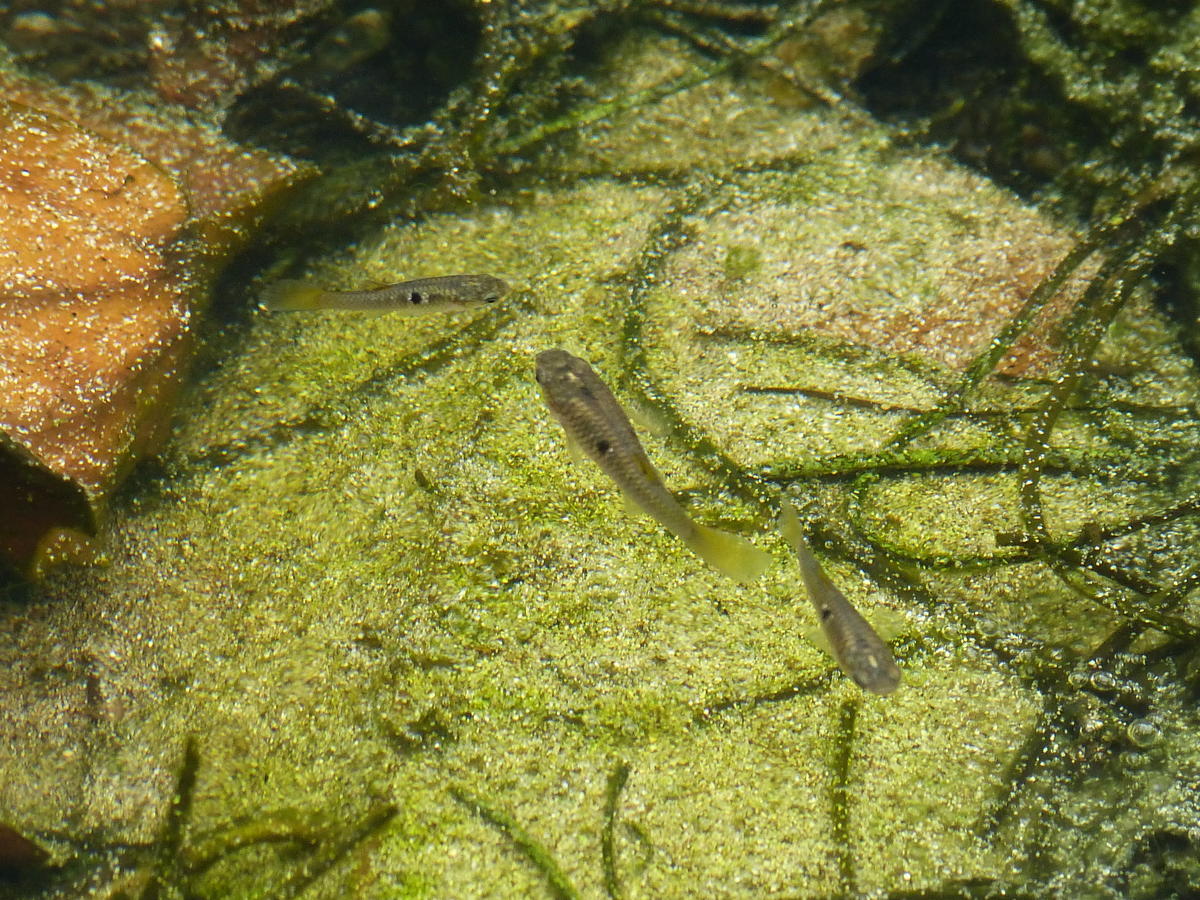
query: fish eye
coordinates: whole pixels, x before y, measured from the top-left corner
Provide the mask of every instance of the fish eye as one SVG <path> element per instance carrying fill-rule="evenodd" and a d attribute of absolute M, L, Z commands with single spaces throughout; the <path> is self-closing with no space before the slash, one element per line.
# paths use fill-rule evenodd
<path fill-rule="evenodd" d="M 483 297 L 483 301 L 488 304 L 496 302 L 499 298 L 499 296 L 494 294 L 490 294 Z"/>
<path fill-rule="evenodd" d="M 418 304 L 422 303 L 424 299 L 421 293 L 414 290 L 410 295 L 409 302 L 413 304 Z"/>

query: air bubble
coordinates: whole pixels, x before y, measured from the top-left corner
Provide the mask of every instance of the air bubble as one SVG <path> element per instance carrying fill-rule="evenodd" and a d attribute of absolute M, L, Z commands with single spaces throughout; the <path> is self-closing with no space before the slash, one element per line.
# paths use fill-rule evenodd
<path fill-rule="evenodd" d="M 1127 728 L 1127 736 L 1131 744 L 1140 749 L 1147 749 L 1157 744 L 1161 738 L 1161 732 L 1158 726 L 1148 719 L 1140 719 L 1131 722 Z"/>
<path fill-rule="evenodd" d="M 1090 678 L 1090 684 L 1093 690 L 1100 692 L 1111 692 L 1115 690 L 1117 686 L 1116 678 L 1108 671 L 1100 670 L 1093 673 Z"/>
<path fill-rule="evenodd" d="M 1119 761 L 1123 768 L 1130 769 L 1136 769 L 1141 768 L 1147 763 L 1147 758 L 1144 753 L 1133 751 L 1124 751 L 1119 756 Z"/>
<path fill-rule="evenodd" d="M 976 621 L 976 628 L 979 634 L 984 637 L 993 637 L 999 634 L 1001 629 L 1000 624 L 995 620 L 985 616 L 981 616 Z"/>

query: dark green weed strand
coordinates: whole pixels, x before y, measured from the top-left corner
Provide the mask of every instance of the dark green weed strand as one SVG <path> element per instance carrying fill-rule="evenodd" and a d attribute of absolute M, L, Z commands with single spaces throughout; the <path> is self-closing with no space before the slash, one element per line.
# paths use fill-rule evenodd
<path fill-rule="evenodd" d="M 729 52 L 722 58 L 710 63 L 698 65 L 691 71 L 637 92 L 594 104 L 532 127 L 524 132 L 498 142 L 492 149 L 495 156 L 506 156 L 521 153 L 557 134 L 575 130 L 596 122 L 612 118 L 623 112 L 644 107 L 711 80 L 731 70 L 745 59 L 757 59 L 769 53 L 779 41 L 807 23 L 808 15 L 794 19 L 789 19 L 772 29 L 770 33 L 737 53 Z"/>
<path fill-rule="evenodd" d="M 730 324 L 697 332 L 697 339 L 705 342 L 737 344 L 749 343 L 797 348 L 821 359 L 859 369 L 867 368 L 888 373 L 897 371 L 909 374 L 938 389 L 945 389 L 944 371 L 936 365 L 916 356 L 898 356 L 867 346 L 808 331 L 800 331 L 790 334 L 780 334 Z"/>
<path fill-rule="evenodd" d="M 1092 228 L 1033 290 L 1022 306 L 980 354 L 975 357 L 954 386 L 935 409 L 917 416 L 905 423 L 888 442 L 888 446 L 901 447 L 932 430 L 949 415 L 960 411 L 969 397 L 1011 349 L 1045 307 L 1058 293 L 1069 277 L 1091 256 L 1122 231 L 1136 223 L 1144 203 L 1136 199 L 1120 215 L 1108 218 Z"/>
<path fill-rule="evenodd" d="M 622 385 L 641 402 L 654 409 L 670 427 L 672 438 L 683 444 L 697 462 L 717 477 L 726 489 L 746 500 L 769 510 L 773 510 L 773 490 L 766 482 L 740 468 L 711 440 L 685 421 L 673 403 L 664 394 L 652 378 L 646 349 L 642 339 L 646 319 L 645 296 L 657 280 L 665 261 L 673 251 L 687 244 L 691 237 L 684 224 L 687 217 L 696 213 L 704 204 L 704 189 L 709 185 L 702 185 L 691 190 L 660 219 L 629 278 L 630 286 L 622 330 Z"/>
<path fill-rule="evenodd" d="M 481 800 L 459 787 L 451 787 L 449 791 L 452 797 L 471 812 L 506 836 L 534 867 L 545 876 L 552 892 L 558 900 L 580 900 L 580 894 L 546 848 L 520 827 L 512 817 L 487 805 Z"/>
<path fill-rule="evenodd" d="M 243 848 L 264 843 L 288 843 L 301 845 L 311 849 L 316 848 L 329 832 L 329 821 L 325 815 L 306 815 L 290 809 L 276 812 L 258 814 L 214 833 L 196 838 L 192 847 L 184 848 L 182 860 L 190 877 L 194 878 L 202 874 L 226 856 Z"/>
<path fill-rule="evenodd" d="M 1089 241 L 1078 244 L 1034 290 L 1019 310 L 992 340 L 987 348 L 972 361 L 956 384 L 945 396 L 935 409 L 917 415 L 902 425 L 888 442 L 887 446 L 902 447 L 930 431 L 952 414 L 961 411 L 966 399 L 991 372 L 1071 275 L 1096 249 L 1096 243 Z"/>
<path fill-rule="evenodd" d="M 761 45 L 748 45 L 740 42 L 718 28 L 696 28 L 675 10 L 657 11 L 651 11 L 651 16 L 661 27 L 682 37 L 702 52 L 709 55 L 730 57 L 746 64 L 756 64 L 810 99 L 842 115 L 849 121 L 867 129 L 878 128 L 878 121 L 862 108 L 851 103 L 829 83 L 807 78 L 800 72 L 761 50 Z M 807 18 L 812 19 L 817 8 L 828 4 L 816 3 Z"/>
<path fill-rule="evenodd" d="M 1100 545 L 1107 541 L 1113 540 L 1161 524 L 1167 524 L 1185 516 L 1200 514 L 1200 493 L 1193 493 L 1190 497 L 1175 505 L 1144 516 L 1138 516 L 1109 528 L 1103 528 L 1092 534 L 1082 534 L 1072 542 L 1071 546 L 1079 550 Z"/>
<path fill-rule="evenodd" d="M 832 455 L 808 462 L 786 463 L 761 470 L 759 476 L 764 481 L 780 485 L 809 480 L 845 480 L 865 474 L 878 475 L 967 471 L 1017 471 L 1025 458 L 1021 447 L 945 448 L 910 448 L 892 451 Z M 1045 471 L 1089 475 L 1094 475 L 1120 460 L 1067 451 L 1049 452 L 1043 466 Z"/>
<path fill-rule="evenodd" d="M 930 611 L 936 611 L 944 605 L 903 562 L 892 557 L 866 535 L 856 530 L 850 535 L 838 533 L 818 521 L 809 536 L 811 546 L 831 556 L 848 561 L 865 574 L 878 586 L 903 598 L 910 603 Z M 844 519 L 853 529 L 856 517 L 851 509 Z"/>
<path fill-rule="evenodd" d="M 824 401 L 836 406 L 845 406 L 884 413 L 924 414 L 931 410 L 891 402 L 845 394 L 838 391 L 807 387 L 743 385 L 738 389 L 747 394 L 802 396 Z M 1066 405 L 1067 411 L 1097 414 L 1113 410 L 1147 418 L 1165 418 L 1173 421 L 1182 418 L 1200 419 L 1200 414 L 1194 406 L 1157 406 L 1117 400 L 1108 400 L 1103 405 L 1079 403 Z M 946 418 L 968 420 L 1012 419 L 1038 410 L 1039 406 L 1014 406 L 1007 408 L 975 409 L 967 408 L 948 414 Z"/>
<path fill-rule="evenodd" d="M 1195 590 L 1200 586 L 1200 563 L 1189 569 L 1173 583 L 1160 590 L 1149 598 L 1149 602 L 1159 607 L 1167 609 L 1175 609 Z M 1200 632 L 1200 627 L 1193 627 L 1191 633 L 1187 637 L 1193 640 Z"/>
<path fill-rule="evenodd" d="M 183 754 L 175 787 L 162 829 L 155 846 L 152 875 L 142 893 L 140 900 L 157 900 L 162 897 L 172 895 L 177 891 L 180 880 L 180 851 L 185 825 L 190 817 L 193 804 L 200 760 L 196 738 L 190 735 L 185 739 Z"/>
<path fill-rule="evenodd" d="M 830 794 L 830 811 L 841 890 L 844 896 L 850 897 L 858 895 L 850 829 L 851 811 L 850 766 L 855 736 L 856 722 L 861 700 L 855 697 L 843 702 L 839 710 L 837 726 L 833 740 L 831 761 L 832 779 Z"/>
<path fill-rule="evenodd" d="M 1061 375 L 1029 423 L 1026 437 L 1021 488 L 1021 505 L 1027 533 L 1038 541 L 1048 540 L 1041 500 L 1040 482 L 1042 467 L 1049 452 L 1049 435 L 1086 373 L 1088 362 L 1116 316 L 1127 304 L 1137 286 L 1166 249 L 1174 243 L 1180 212 L 1178 205 L 1158 231 L 1147 241 L 1106 262 L 1073 312 L 1065 329 L 1067 336 L 1062 353 Z"/>
<path fill-rule="evenodd" d="M 398 812 L 397 807 L 389 803 L 382 803 L 372 808 L 353 829 L 338 840 L 332 840 L 318 848 L 316 852 L 303 863 L 299 871 L 286 881 L 272 896 L 281 900 L 291 900 L 302 895 L 319 879 L 345 858 L 358 846 L 384 829 Z"/>
<path fill-rule="evenodd" d="M 604 871 L 605 887 L 611 900 L 621 900 L 623 894 L 618 875 L 616 850 L 614 836 L 619 798 L 628 780 L 630 773 L 630 766 L 623 761 L 618 761 L 607 780 L 602 833 L 602 860 Z"/>
<path fill-rule="evenodd" d="M 780 14 L 780 7 L 776 4 L 767 4 L 728 2 L 724 0 L 658 0 L 656 5 L 676 13 L 709 18 L 719 18 L 728 22 L 768 24 Z"/>
<path fill-rule="evenodd" d="M 302 436 L 329 431 L 341 426 L 358 406 L 361 399 L 382 395 L 399 382 L 411 385 L 422 379 L 434 376 L 462 357 L 476 351 L 514 321 L 517 314 L 507 307 L 480 316 L 458 330 L 378 371 L 337 395 L 326 405 L 314 405 L 304 412 L 230 443 L 214 445 L 186 458 L 186 469 L 193 472 L 235 463 L 250 456 L 272 451 Z"/>
<path fill-rule="evenodd" d="M 1005 786 L 1001 795 L 987 806 L 978 823 L 977 830 L 987 837 L 994 837 L 1000 827 L 1012 813 L 1019 793 L 1033 775 L 1045 762 L 1050 735 L 1060 731 L 1067 724 L 1061 696 L 1056 691 L 1049 694 L 1043 694 L 1037 720 L 1029 730 L 1002 776 L 995 783 Z"/>
<path fill-rule="evenodd" d="M 1065 560 L 1055 556 L 1049 548 L 1043 547 L 1039 555 L 1064 584 L 1077 594 L 1113 612 L 1124 619 L 1143 628 L 1151 628 L 1180 639 L 1193 639 L 1200 635 L 1200 628 L 1176 616 L 1165 615 L 1150 606 L 1153 595 L 1146 596 L 1150 585 L 1137 582 L 1127 574 L 1112 570 L 1100 571 L 1094 566 L 1086 566 L 1082 559 L 1075 560 L 1068 556 Z M 1127 590 L 1133 593 L 1134 599 L 1129 599 L 1110 588 L 1102 585 L 1086 585 L 1080 583 L 1071 576 L 1079 574 L 1087 567 L 1101 577 L 1113 582 L 1123 581 Z"/>

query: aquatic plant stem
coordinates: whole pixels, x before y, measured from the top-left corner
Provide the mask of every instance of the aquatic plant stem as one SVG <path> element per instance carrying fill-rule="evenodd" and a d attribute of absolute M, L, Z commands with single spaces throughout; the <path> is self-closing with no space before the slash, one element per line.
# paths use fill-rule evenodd
<path fill-rule="evenodd" d="M 553 894 L 559 900 L 580 900 L 580 894 L 546 848 L 523 829 L 511 816 L 486 804 L 463 788 L 455 786 L 449 789 L 450 795 L 467 809 L 506 836 L 516 847 L 546 878 Z"/>
<path fill-rule="evenodd" d="M 606 790 L 601 845 L 605 884 L 608 895 L 613 900 L 620 900 L 623 896 L 617 869 L 617 862 L 614 832 L 617 819 L 617 809 L 621 793 L 626 785 L 630 772 L 629 764 L 619 760 L 608 778 Z"/>
<path fill-rule="evenodd" d="M 930 431 L 950 415 L 962 411 L 968 398 L 1012 348 L 1016 341 L 1061 289 L 1067 280 L 1091 255 L 1099 250 L 1116 235 L 1136 220 L 1142 210 L 1143 202 L 1139 201 L 1130 205 L 1122 214 L 1104 220 L 1079 241 L 1043 280 L 1034 289 L 1018 311 L 992 339 L 987 347 L 972 360 L 951 390 L 947 392 L 935 409 L 920 414 L 905 422 L 887 442 L 887 447 L 902 447 Z"/>
<path fill-rule="evenodd" d="M 613 117 L 623 112 L 643 107 L 704 83 L 729 71 L 745 59 L 754 59 L 767 53 L 782 39 L 808 22 L 808 16 L 782 23 L 750 47 L 738 50 L 715 62 L 697 65 L 694 70 L 639 91 L 600 102 L 535 126 L 519 134 L 500 141 L 490 148 L 491 154 L 497 157 L 514 155 L 525 151 L 550 137 Z"/>
<path fill-rule="evenodd" d="M 830 812 L 842 892 L 844 896 L 850 897 L 858 895 L 850 829 L 851 794 L 850 789 L 850 762 L 852 758 L 856 724 L 861 702 L 857 696 L 843 702 L 840 707 L 831 760 L 832 778 L 830 793 Z"/>

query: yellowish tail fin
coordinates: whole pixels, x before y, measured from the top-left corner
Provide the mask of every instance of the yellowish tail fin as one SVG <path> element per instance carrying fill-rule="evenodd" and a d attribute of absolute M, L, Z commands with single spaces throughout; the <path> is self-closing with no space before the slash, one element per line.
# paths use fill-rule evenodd
<path fill-rule="evenodd" d="M 324 306 L 323 302 L 328 292 L 322 288 L 300 280 L 285 279 L 273 283 L 267 286 L 261 297 L 261 304 L 266 308 L 273 311 L 290 311 L 320 309 Z"/>
<path fill-rule="evenodd" d="M 688 544 L 708 565 L 731 578 L 742 583 L 750 583 L 758 579 L 772 561 L 772 557 L 745 538 L 713 528 L 697 525 L 697 534 Z"/>

